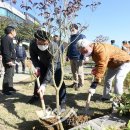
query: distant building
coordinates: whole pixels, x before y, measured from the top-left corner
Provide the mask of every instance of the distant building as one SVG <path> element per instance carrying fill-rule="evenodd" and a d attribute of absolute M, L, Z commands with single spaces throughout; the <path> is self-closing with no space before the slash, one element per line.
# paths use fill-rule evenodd
<path fill-rule="evenodd" d="M 17 21 L 19 23 L 26 22 L 31 24 L 32 23 L 39 25 L 40 25 L 40 22 L 33 16 L 28 13 L 24 13 L 24 14 L 15 8 L 13 7 L 9 4 L 5 2 L 1 2 L 3 0 L 0 0 L 0 18 L 1 17 L 9 18 L 9 19 Z"/>

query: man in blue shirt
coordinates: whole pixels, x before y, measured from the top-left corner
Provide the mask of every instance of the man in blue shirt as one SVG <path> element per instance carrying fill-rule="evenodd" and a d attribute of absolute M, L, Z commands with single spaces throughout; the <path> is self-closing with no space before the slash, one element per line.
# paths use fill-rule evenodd
<path fill-rule="evenodd" d="M 84 58 L 82 54 L 77 50 L 77 41 L 80 41 L 78 40 L 86 38 L 85 35 L 79 33 L 78 30 L 78 26 L 75 24 L 71 24 L 70 27 L 71 34 L 70 39 L 70 45 L 68 47 L 66 60 L 68 60 L 66 61 L 70 60 L 71 69 L 73 76 L 73 80 L 74 80 L 72 85 L 75 89 L 76 90 L 77 90 L 84 85 L 84 79 L 83 66 L 83 62 Z"/>

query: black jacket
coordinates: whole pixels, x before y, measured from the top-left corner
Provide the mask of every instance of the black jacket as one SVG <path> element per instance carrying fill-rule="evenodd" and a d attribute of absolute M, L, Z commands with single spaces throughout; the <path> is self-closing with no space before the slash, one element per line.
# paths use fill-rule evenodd
<path fill-rule="evenodd" d="M 16 57 L 15 48 L 14 49 L 13 39 L 11 38 L 7 35 L 6 35 L 2 37 L 1 42 L 1 52 L 3 63 L 4 64 L 5 64 L 11 61 L 14 61 Z"/>
<path fill-rule="evenodd" d="M 29 48 L 31 60 L 34 66 L 34 67 L 38 67 L 41 68 L 42 66 L 40 65 L 43 65 L 43 67 L 48 68 L 47 69 L 47 72 L 43 82 L 44 83 L 46 84 L 51 82 L 52 76 L 52 59 L 55 59 L 53 60 L 54 62 L 54 71 L 57 72 L 55 71 L 61 68 L 59 56 L 59 50 L 62 50 L 60 49 L 59 49 L 57 44 L 50 44 L 49 49 L 48 49 L 44 51 L 42 51 L 39 49 L 38 48 L 35 40 L 33 40 L 30 44 L 30 48 Z"/>

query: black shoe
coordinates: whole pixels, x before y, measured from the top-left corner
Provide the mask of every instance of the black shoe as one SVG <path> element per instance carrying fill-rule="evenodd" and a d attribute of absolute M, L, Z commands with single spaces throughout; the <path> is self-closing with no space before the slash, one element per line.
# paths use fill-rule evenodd
<path fill-rule="evenodd" d="M 30 100 L 26 103 L 31 104 L 32 104 L 38 101 L 39 99 L 39 97 L 37 96 L 32 96 Z"/>
<path fill-rule="evenodd" d="M 101 101 L 104 102 L 110 102 L 110 99 L 106 98 L 103 98 L 102 96 Z"/>
<path fill-rule="evenodd" d="M 78 84 L 79 89 L 80 87 L 84 87 L 83 86 L 82 84 Z"/>
<path fill-rule="evenodd" d="M 68 87 L 73 88 L 74 88 L 74 87 L 76 83 L 72 83 L 74 84 L 68 85 Z"/>
<path fill-rule="evenodd" d="M 3 94 L 8 95 L 12 95 L 12 93 L 8 91 L 2 91 Z"/>
<path fill-rule="evenodd" d="M 14 87 L 9 87 L 8 89 L 9 91 L 16 92 L 16 89 L 12 88 Z"/>
<path fill-rule="evenodd" d="M 77 92 L 79 89 L 79 87 L 77 83 L 75 83 L 73 87 Z"/>

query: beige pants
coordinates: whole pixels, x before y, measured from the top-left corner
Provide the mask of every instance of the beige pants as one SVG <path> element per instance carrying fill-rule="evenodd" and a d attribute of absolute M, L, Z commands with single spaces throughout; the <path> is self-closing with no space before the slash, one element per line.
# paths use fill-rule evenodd
<path fill-rule="evenodd" d="M 73 76 L 74 83 L 77 83 L 82 86 L 84 85 L 84 79 L 83 66 L 83 61 L 81 60 L 70 60 L 71 69 Z"/>
<path fill-rule="evenodd" d="M 108 98 L 109 100 L 110 96 L 109 93 L 111 92 L 112 86 L 112 82 L 115 77 L 114 89 L 114 93 L 117 94 L 122 95 L 123 93 L 123 83 L 126 77 L 126 76 L 130 71 L 130 62 L 128 62 L 123 64 L 119 67 L 114 69 L 111 69 L 109 68 L 105 77 L 104 88 L 103 94 L 103 98 Z"/>

